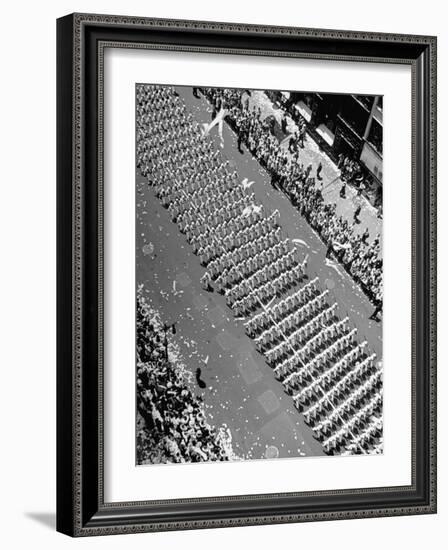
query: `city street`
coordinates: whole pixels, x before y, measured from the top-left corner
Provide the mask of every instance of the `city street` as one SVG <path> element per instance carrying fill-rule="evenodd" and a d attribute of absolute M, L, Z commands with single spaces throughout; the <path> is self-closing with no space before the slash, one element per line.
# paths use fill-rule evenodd
<path fill-rule="evenodd" d="M 322 448 L 294 406 L 292 398 L 284 393 L 282 384 L 275 379 L 271 370 L 244 332 L 243 321 L 235 320 L 223 297 L 215 292 L 204 291 L 199 281 L 205 271 L 186 240 L 141 175 L 137 174 L 137 197 L 136 254 L 137 284 L 144 283 L 146 297 L 167 323 L 176 322 L 176 334 L 171 336 L 178 344 L 185 365 L 193 374 L 199 366 L 207 388 L 195 390 L 203 396 L 209 422 L 217 427 L 226 424 L 231 431 L 235 453 L 243 458 L 314 456 L 323 455 Z M 240 180 L 244 178 L 254 182 L 248 191 L 255 193 L 256 201 L 263 204 L 267 212 L 277 209 L 280 214 L 280 223 L 285 237 L 289 237 L 304 257 L 308 255 L 308 277 L 318 276 L 323 286 L 329 289 L 332 301 L 339 303 L 338 317 L 349 317 L 351 325 L 358 329 L 358 341 L 367 340 L 372 351 L 382 358 L 382 343 L 381 324 L 370 320 L 372 305 L 342 267 L 335 262 L 328 262 L 325 257 L 326 249 L 320 239 L 281 191 L 274 189 L 266 172 L 245 148 L 243 154 L 238 151 L 236 136 L 228 126 L 224 124 L 224 146 L 222 150 L 216 127 L 210 134 L 216 146 L 237 170 Z M 177 91 L 196 120 L 201 123 L 211 121 L 211 108 L 205 99 L 193 97 L 191 88 L 178 87 Z M 325 196 L 338 195 L 336 182 L 333 189 L 328 183 L 337 177 L 338 171 L 327 157 L 323 166 Z M 309 137 L 301 153 L 303 162 L 316 162 L 317 146 Z M 351 198 L 338 205 L 349 217 Z M 360 217 L 363 224 L 373 222 L 365 207 Z"/>
<path fill-rule="evenodd" d="M 336 213 L 352 224 L 355 210 L 361 206 L 359 217 L 360 223 L 354 226 L 356 233 L 362 234 L 368 227 L 370 243 L 378 235 L 382 235 L 382 224 L 377 211 L 364 195 L 358 195 L 357 191 L 350 185 L 346 185 L 346 198 L 342 199 L 339 194 L 343 185 L 340 176 L 340 171 L 327 154 L 319 148 L 315 141 L 306 132 L 304 142 L 304 148 L 300 149 L 299 162 L 306 166 L 311 165 L 316 168 L 320 162 L 322 164 L 321 181 L 322 194 L 325 202 L 337 204 Z M 252 91 L 248 101 L 251 107 L 255 106 L 260 108 L 262 119 L 273 115 L 279 125 L 284 116 L 286 117 L 288 134 L 282 141 L 281 147 L 287 151 L 289 142 L 289 136 L 297 130 L 297 126 L 291 116 L 272 102 L 263 91 Z"/>

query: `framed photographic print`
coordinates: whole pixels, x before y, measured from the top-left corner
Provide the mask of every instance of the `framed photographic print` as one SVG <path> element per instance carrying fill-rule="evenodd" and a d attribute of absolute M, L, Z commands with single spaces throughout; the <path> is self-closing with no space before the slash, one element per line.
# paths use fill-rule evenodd
<path fill-rule="evenodd" d="M 81 14 L 74 14 L 57 20 L 58 152 L 58 452 L 57 529 L 76 536 L 428 513 L 436 512 L 436 136 L 436 38 L 430 37 Z"/>

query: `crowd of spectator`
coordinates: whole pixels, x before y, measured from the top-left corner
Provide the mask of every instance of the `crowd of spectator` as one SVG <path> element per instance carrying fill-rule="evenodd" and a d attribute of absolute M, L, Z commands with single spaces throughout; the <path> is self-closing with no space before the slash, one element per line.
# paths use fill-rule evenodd
<path fill-rule="evenodd" d="M 336 258 L 363 290 L 376 307 L 374 318 L 382 309 L 382 268 L 383 264 L 379 234 L 371 239 L 368 230 L 361 235 L 354 229 L 359 222 L 360 206 L 350 221 L 336 213 L 336 203 L 325 202 L 323 198 L 320 173 L 322 166 L 303 165 L 300 161 L 300 151 L 303 146 L 305 123 L 303 118 L 297 130 L 291 137 L 288 148 L 282 147 L 272 128 L 272 119 L 263 119 L 260 107 L 250 105 L 248 92 L 243 90 L 229 89 L 203 88 L 203 92 L 212 104 L 214 114 L 221 109 L 226 109 L 226 119 L 237 133 L 239 150 L 244 143 L 252 153 L 271 175 L 273 185 L 283 190 L 309 223 L 318 233 L 328 248 L 328 255 Z M 356 182 L 359 189 L 363 186 L 363 175 L 359 168 L 359 163 L 342 156 L 339 163 L 342 177 L 346 182 Z"/>
<path fill-rule="evenodd" d="M 174 345 L 167 342 L 167 333 L 158 314 L 146 301 L 140 287 L 137 296 L 136 310 L 137 382 L 137 407 L 139 412 L 137 439 L 137 460 L 139 464 L 152 463 L 183 463 L 213 461 L 228 461 L 236 458 L 232 449 L 230 432 L 224 427 L 217 429 L 209 424 L 205 418 L 203 398 L 192 391 L 192 376 L 180 361 Z"/>

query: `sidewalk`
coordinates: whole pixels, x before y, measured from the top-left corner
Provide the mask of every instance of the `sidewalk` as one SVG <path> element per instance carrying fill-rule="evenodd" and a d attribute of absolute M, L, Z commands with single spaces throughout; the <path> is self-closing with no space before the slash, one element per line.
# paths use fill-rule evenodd
<path fill-rule="evenodd" d="M 382 222 L 378 216 L 377 211 L 364 196 L 358 196 L 357 192 L 350 185 L 346 185 L 346 199 L 341 198 L 339 194 L 342 184 L 340 177 L 341 172 L 325 152 L 321 151 L 315 141 L 306 132 L 304 143 L 304 148 L 300 150 L 299 162 L 306 166 L 310 164 L 314 167 L 311 174 L 315 176 L 315 171 L 320 161 L 322 165 L 321 180 L 323 198 L 326 203 L 336 204 L 336 212 L 354 226 L 355 233 L 362 234 L 367 227 L 369 231 L 369 242 L 373 241 L 378 234 L 381 238 L 379 243 L 382 243 Z M 263 91 L 252 91 L 249 100 L 250 107 L 255 106 L 261 108 L 261 118 L 274 117 L 280 125 L 282 117 L 286 115 L 288 132 L 292 134 L 297 130 L 297 126 L 291 116 L 282 109 L 272 103 Z M 354 213 L 360 204 L 361 210 L 359 216 L 360 224 L 353 224 Z M 290 138 L 286 136 L 280 144 L 283 149 L 287 150 Z"/>

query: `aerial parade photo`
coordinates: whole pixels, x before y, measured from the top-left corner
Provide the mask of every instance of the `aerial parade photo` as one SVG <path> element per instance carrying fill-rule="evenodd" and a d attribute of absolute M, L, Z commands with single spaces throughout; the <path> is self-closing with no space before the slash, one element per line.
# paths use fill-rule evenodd
<path fill-rule="evenodd" d="M 135 168 L 136 350 L 136 461 L 137 465 L 383 454 L 383 374 L 382 331 L 383 299 L 382 218 L 383 97 L 315 92 L 192 87 L 142 83 L 135 88 L 136 164 Z"/>

